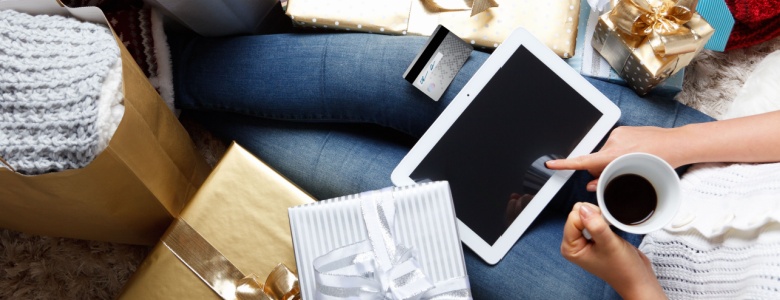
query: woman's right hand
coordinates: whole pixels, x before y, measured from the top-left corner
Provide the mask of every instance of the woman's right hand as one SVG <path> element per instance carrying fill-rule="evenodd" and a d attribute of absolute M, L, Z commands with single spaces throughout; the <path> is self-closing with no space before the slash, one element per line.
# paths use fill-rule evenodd
<path fill-rule="evenodd" d="M 671 129 L 656 127 L 636 127 L 625 126 L 615 128 L 610 134 L 604 146 L 597 152 L 572 158 L 546 161 L 547 168 L 555 170 L 586 170 L 597 178 L 587 184 L 586 189 L 591 192 L 595 191 L 598 178 L 604 169 L 611 161 L 624 154 L 639 152 L 649 153 L 658 156 L 675 168 L 687 164 L 684 151 L 675 129 Z"/>
<path fill-rule="evenodd" d="M 571 211 L 565 224 L 561 250 L 563 257 L 602 279 L 612 286 L 624 299 L 665 299 L 665 295 L 656 277 L 649 260 L 643 253 L 613 232 L 602 216 L 599 207 L 589 203 L 577 203 Z M 586 229 L 591 233 L 591 239 L 586 239 L 581 232 Z"/>

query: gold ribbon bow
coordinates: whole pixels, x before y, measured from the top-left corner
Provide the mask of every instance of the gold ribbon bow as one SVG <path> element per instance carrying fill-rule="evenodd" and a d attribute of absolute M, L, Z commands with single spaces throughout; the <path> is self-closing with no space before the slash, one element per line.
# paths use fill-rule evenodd
<path fill-rule="evenodd" d="M 698 0 L 622 0 L 615 6 L 610 14 L 610 18 L 617 28 L 625 34 L 634 37 L 639 37 L 643 40 L 646 38 L 655 53 L 661 57 L 697 51 L 698 45 L 697 40 L 701 39 L 700 33 L 696 29 L 685 26 L 694 17 L 695 9 Z"/>
<path fill-rule="evenodd" d="M 283 264 L 278 264 L 268 276 L 263 284 L 260 278 L 254 274 L 250 274 L 237 282 L 236 293 L 238 299 L 280 300 L 300 300 L 300 291 L 297 276 Z"/>
<path fill-rule="evenodd" d="M 263 284 L 255 273 L 246 276 L 186 222 L 182 219 L 176 219 L 162 240 L 163 244 L 183 263 L 223 299 L 260 300 L 300 300 L 300 290 L 297 277 L 292 271 L 282 264 L 277 265 L 267 278 Z"/>
<path fill-rule="evenodd" d="M 469 6 L 466 1 L 462 0 L 424 0 L 429 4 L 437 9 L 446 11 L 449 10 L 471 10 L 471 16 L 481 13 L 492 7 L 498 7 L 498 4 L 493 0 L 472 0 L 472 4 Z"/>

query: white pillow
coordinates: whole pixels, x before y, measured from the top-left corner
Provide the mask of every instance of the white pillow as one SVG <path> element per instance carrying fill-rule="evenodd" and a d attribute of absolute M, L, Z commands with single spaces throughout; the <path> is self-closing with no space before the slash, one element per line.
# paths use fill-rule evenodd
<path fill-rule="evenodd" d="M 772 53 L 765 57 L 758 65 L 748 78 L 728 110 L 724 115 L 722 119 L 729 119 L 768 112 L 776 110 L 780 110 L 780 50 Z"/>

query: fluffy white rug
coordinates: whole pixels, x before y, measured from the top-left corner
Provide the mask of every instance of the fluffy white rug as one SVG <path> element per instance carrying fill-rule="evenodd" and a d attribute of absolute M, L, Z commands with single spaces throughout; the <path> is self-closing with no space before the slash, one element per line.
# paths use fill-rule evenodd
<path fill-rule="evenodd" d="M 121 289 L 148 251 L 146 247 L 133 246 L 27 235 L 7 230 L 0 230 L 0 299 L 111 299 L 117 296 Z M 780 37 L 766 43 L 746 49 L 736 50 L 725 53 L 704 52 L 687 68 L 683 92 L 676 99 L 717 118 L 722 118 L 757 63 L 776 50 L 780 50 Z M 186 124 L 201 151 L 214 164 L 225 148 L 196 124 Z M 778 78 L 776 69 L 761 72 L 775 72 L 770 79 Z"/>
<path fill-rule="evenodd" d="M 704 50 L 686 69 L 683 91 L 675 98 L 679 101 L 700 110 L 715 118 L 721 119 L 730 107 L 733 101 L 737 96 L 745 82 L 754 70 L 757 64 L 770 54 L 780 48 L 780 38 L 776 38 L 765 43 L 748 48 L 734 50 L 723 53 Z M 767 80 L 780 80 L 775 70 L 774 77 L 768 77 Z M 767 71 L 761 71 L 765 76 L 771 76 Z"/>

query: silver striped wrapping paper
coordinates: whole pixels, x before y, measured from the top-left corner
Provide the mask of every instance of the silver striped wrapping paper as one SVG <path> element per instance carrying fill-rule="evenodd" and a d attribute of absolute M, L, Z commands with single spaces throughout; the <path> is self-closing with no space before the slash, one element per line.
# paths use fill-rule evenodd
<path fill-rule="evenodd" d="M 435 282 L 442 281 L 450 278 L 467 276 L 462 247 L 457 230 L 457 224 L 449 184 L 445 181 L 427 183 L 393 188 L 396 213 L 394 225 L 395 241 L 406 246 L 414 247 L 425 274 Z M 367 230 L 362 218 L 360 202 L 362 194 L 356 194 L 289 208 L 289 215 L 298 275 L 303 299 L 315 299 L 315 281 L 312 263 L 314 259 L 340 247 L 356 243 L 367 239 Z"/>

